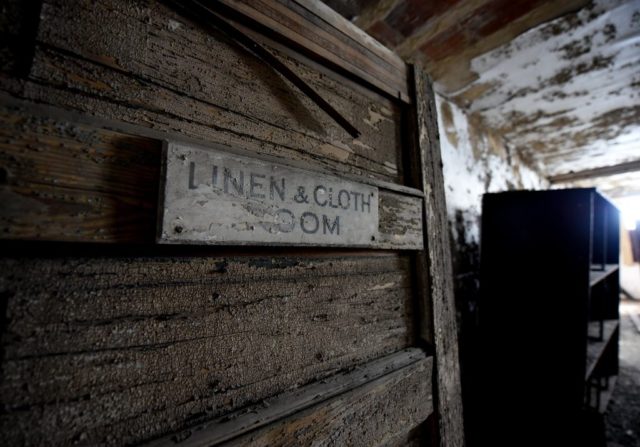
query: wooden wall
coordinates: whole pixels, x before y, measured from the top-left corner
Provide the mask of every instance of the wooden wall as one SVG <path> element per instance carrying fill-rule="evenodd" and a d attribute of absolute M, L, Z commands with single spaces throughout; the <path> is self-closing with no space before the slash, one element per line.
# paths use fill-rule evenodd
<path fill-rule="evenodd" d="M 390 94 L 395 87 L 357 78 L 334 66 L 361 35 L 339 21 L 321 31 L 326 39 L 340 37 L 325 58 L 294 52 L 273 35 L 266 37 L 247 29 L 363 133 L 356 140 L 274 70 L 221 32 L 190 20 L 167 3 L 149 0 L 44 0 L 40 2 L 8 1 L 0 31 L 5 38 L 0 79 L 0 236 L 0 297 L 2 301 L 2 359 L 0 375 L 0 434 L 9 445 L 128 445 L 149 442 L 188 445 L 289 445 L 320 440 L 331 445 L 405 445 L 435 434 L 427 420 L 434 410 L 432 360 L 419 345 L 434 353 L 434 330 L 425 270 L 423 189 L 416 168 L 415 110 L 409 100 L 406 65 L 384 76 L 407 88 L 403 96 Z M 313 248 L 163 247 L 155 245 L 161 140 L 170 139 L 239 150 L 257 157 L 268 156 L 314 171 L 331 173 L 380 186 L 380 246 L 371 250 Z M 330 22 L 337 18 L 321 8 L 287 13 L 304 15 L 308 27 L 318 27 L 317 13 Z M 373 53 L 395 60 L 381 49 L 371 45 Z"/>

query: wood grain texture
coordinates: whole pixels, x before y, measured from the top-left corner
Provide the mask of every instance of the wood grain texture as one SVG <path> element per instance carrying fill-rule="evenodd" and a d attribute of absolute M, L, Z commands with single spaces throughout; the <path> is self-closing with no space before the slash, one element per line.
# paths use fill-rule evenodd
<path fill-rule="evenodd" d="M 203 28 L 190 22 L 160 3 L 146 0 L 110 0 L 97 4 L 80 0 L 67 1 L 47 0 L 44 4 L 38 38 L 41 43 L 36 52 L 31 78 L 43 85 L 33 87 L 24 93 L 30 98 L 79 110 L 95 115 L 168 130 L 176 130 L 189 136 L 289 159 L 300 159 L 335 170 L 400 182 L 400 107 L 397 102 L 372 93 L 365 93 L 336 77 L 317 70 L 288 55 L 272 50 L 277 57 L 310 85 L 363 134 L 354 140 L 308 98 L 258 59 L 218 32 Z"/>
<path fill-rule="evenodd" d="M 181 447 L 204 447 L 231 441 L 233 445 L 239 442 L 236 438 L 257 430 L 268 431 L 281 424 L 291 424 L 297 427 L 296 434 L 300 432 L 300 412 L 309 409 L 316 414 L 331 404 L 330 400 L 338 397 L 345 399 L 341 395 L 380 379 L 384 376 L 401 370 L 410 375 L 418 362 L 428 362 L 427 373 L 431 375 L 432 359 L 427 357 L 419 348 L 409 348 L 372 361 L 358 367 L 341 372 L 328 378 L 297 389 L 290 390 L 256 405 L 250 406 L 221 418 L 157 440 L 150 443 L 149 447 L 171 447 L 177 444 Z M 398 443 L 412 437 L 395 427 L 390 432 L 392 439 L 396 438 L 395 433 L 400 432 Z M 427 413 L 431 413 L 431 395 L 423 396 L 427 404 L 424 409 Z M 311 426 L 305 430 L 315 430 Z M 296 438 L 288 441 L 295 443 Z M 330 423 L 325 418 L 324 423 Z M 176 442 L 177 438 L 183 441 Z M 323 438 L 319 437 L 315 441 Z"/>
<path fill-rule="evenodd" d="M 106 130 L 32 114 L 25 110 L 11 107 L 0 107 L 0 169 L 3 173 L 3 182 L 0 186 L 0 199 L 3 204 L 0 214 L 0 235 L 5 239 L 56 240 L 118 242 L 132 241 L 149 242 L 154 241 L 161 141 Z"/>
<path fill-rule="evenodd" d="M 0 106 L 0 168 L 3 174 L 0 195 L 4 205 L 0 210 L 0 233 L 4 239 L 23 239 L 36 240 L 152 243 L 155 239 L 161 147 L 161 142 L 157 139 L 122 133 L 87 124 L 74 123 L 64 119 L 47 118 L 25 104 L 24 106 Z M 420 249 L 422 245 L 421 201 L 418 197 L 404 196 L 395 192 L 380 190 L 380 237 L 375 246 L 386 249 Z"/>
<path fill-rule="evenodd" d="M 269 28 L 287 40 L 301 47 L 306 51 L 355 75 L 394 97 L 409 102 L 406 66 L 399 57 L 379 44 L 372 44 L 373 38 L 365 39 L 362 34 L 352 30 L 355 26 L 345 19 L 329 13 L 325 9 L 312 5 L 313 2 L 304 2 L 279 0 L 270 2 L 238 0 L 223 0 L 219 2 L 225 4 L 249 18 Z M 217 2 L 209 2 L 214 8 Z"/>
<path fill-rule="evenodd" d="M 426 358 L 375 380 L 262 429 L 247 434 L 222 445 L 229 446 L 250 446 L 254 447 L 311 445 L 336 446 L 372 446 L 397 445 L 399 441 L 406 439 L 409 432 L 427 419 L 432 410 L 431 383 L 432 358 Z"/>
<path fill-rule="evenodd" d="M 150 0 L 44 0 L 33 58 L 26 78 L 0 78 L 0 88 L 19 99 L 20 105 L 0 105 L 0 239 L 107 242 L 116 246 L 77 244 L 96 252 L 80 256 L 53 252 L 76 244 L 33 244 L 30 256 L 13 253 L 0 258 L 0 302 L 6 317 L 1 338 L 0 430 L 7 445 L 132 445 L 181 431 L 205 421 L 230 419 L 252 408 L 267 407 L 273 398 L 308 386 L 324 385 L 335 375 L 357 373 L 353 368 L 416 345 L 412 256 L 399 250 L 422 248 L 422 197 L 415 192 L 397 193 L 405 185 L 402 154 L 404 99 L 397 99 L 397 85 L 384 93 L 369 90 L 265 38 L 263 42 L 363 133 L 357 140 L 351 138 L 308 99 L 261 62 L 224 36 L 179 16 L 164 3 Z M 161 138 L 180 136 L 363 181 L 392 182 L 395 191 L 381 189 L 380 247 L 395 251 L 322 251 L 258 254 L 240 250 L 246 256 L 222 256 L 231 251 L 168 251 L 146 245 L 154 239 Z M 394 446 L 418 442 L 423 422 L 432 411 L 431 359 L 424 358 L 375 379 L 361 375 L 362 382 L 345 381 L 337 393 L 265 422 L 251 442 L 298 444 L 298 426 L 301 440 L 325 437 L 326 443 Z M 316 4 L 297 0 L 276 21 L 286 20 L 302 32 L 309 26 L 325 50 L 356 65 L 383 60 L 376 64 L 389 72 L 407 68 L 365 41 L 334 16 L 319 16 Z M 397 75 L 376 76 L 372 71 L 369 83 L 385 83 Z M 86 118 L 75 122 L 56 110 L 79 114 Z M 33 113 L 33 102 L 48 108 L 49 114 Z M 264 2 L 277 12 L 288 2 Z M 129 255 L 118 254 L 118 247 L 127 247 Z"/>
<path fill-rule="evenodd" d="M 6 306 L 6 326 L 1 340 L 4 353 L 0 398 L 4 411 L 0 418 L 0 430 L 11 445 L 67 444 L 78 440 L 85 444 L 116 445 L 135 443 L 215 418 L 289 389 L 330 376 L 341 370 L 413 345 L 412 308 L 408 257 L 391 254 L 372 257 L 326 256 L 321 258 L 288 256 L 225 258 L 96 258 L 56 257 L 47 259 L 7 258 L 1 260 L 0 294 Z"/>
<path fill-rule="evenodd" d="M 422 214 L 423 202 L 422 198 L 402 195 L 384 190 L 380 190 L 379 211 L 380 217 L 379 230 L 380 238 L 379 243 L 385 248 L 420 249 L 424 248 L 422 231 L 423 229 Z"/>
<path fill-rule="evenodd" d="M 408 87 L 407 79 L 408 67 L 405 61 L 401 57 L 384 45 L 376 40 L 360 28 L 327 5 L 323 2 L 318 0 L 294 0 L 297 4 L 306 9 L 316 17 L 329 24 L 337 30 L 347 36 L 358 44 L 396 68 L 402 73 L 406 84 Z"/>
<path fill-rule="evenodd" d="M 425 203 L 424 215 L 425 229 L 425 242 L 427 247 L 428 279 L 426 283 L 431 302 L 431 310 L 433 340 L 427 340 L 434 344 L 436 359 L 437 403 L 438 424 L 440 445 L 444 447 L 460 447 L 464 445 L 464 435 L 457 330 L 448 222 L 444 186 L 437 119 L 437 111 L 432 83 L 425 71 L 416 65 L 414 72 L 417 121 L 418 145 Z"/>

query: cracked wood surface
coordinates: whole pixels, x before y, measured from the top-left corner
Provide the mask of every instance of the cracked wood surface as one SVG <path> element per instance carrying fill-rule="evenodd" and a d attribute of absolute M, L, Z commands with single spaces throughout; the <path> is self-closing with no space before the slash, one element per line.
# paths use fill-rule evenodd
<path fill-rule="evenodd" d="M 356 75 L 393 97 L 409 103 L 407 76 L 407 66 L 401 58 L 362 32 L 358 33 L 350 23 L 329 9 L 321 7 L 322 3 L 305 0 L 287 1 L 279 0 L 266 2 L 261 0 L 220 0 L 225 4 L 249 18 L 269 27 L 273 31 L 312 54 L 338 66 L 339 68 Z"/>
<path fill-rule="evenodd" d="M 414 363 L 333 398 L 328 401 L 297 413 L 291 417 L 223 444 L 227 447 L 236 446 L 266 447 L 270 446 L 317 445 L 337 446 L 348 445 L 377 446 L 404 446 L 411 443 L 409 432 L 424 422 L 432 411 L 432 396 L 430 391 L 432 358 L 424 358 Z M 360 423 L 353 423 L 354 419 Z M 318 444 L 318 440 L 324 440 Z"/>
<path fill-rule="evenodd" d="M 421 425 L 433 410 L 429 388 L 430 380 L 423 380 L 424 375 L 430 378 L 433 360 L 417 348 L 410 348 L 378 359 L 312 384 L 286 392 L 280 395 L 213 421 L 208 422 L 150 443 L 148 447 L 171 447 L 177 444 L 181 447 L 202 447 L 222 443 L 226 445 L 295 445 L 310 444 L 326 438 L 325 444 L 338 445 L 409 445 L 419 439 Z M 367 420 L 362 424 L 349 424 L 344 420 L 357 417 Z"/>
<path fill-rule="evenodd" d="M 428 272 L 422 273 L 428 277 L 424 282 L 431 305 L 429 317 L 433 319 L 430 327 L 421 331 L 435 347 L 436 364 L 437 396 L 436 410 L 438 418 L 439 437 L 440 447 L 464 447 L 464 438 L 458 338 L 453 283 L 452 264 L 440 147 L 435 98 L 432 82 L 424 70 L 416 65 L 414 76 L 416 99 L 418 149 L 420 162 L 422 189 L 425 193 L 425 204 L 424 217 Z"/>
<path fill-rule="evenodd" d="M 261 41 L 363 132 L 356 141 L 288 83 L 226 37 L 193 24 L 162 3 L 149 0 L 108 0 L 104 2 L 44 0 L 28 74 L 17 76 L 3 71 L 0 88 L 13 97 L 0 108 L 0 179 L 2 239 L 16 239 L 0 260 L 0 294 L 6 317 L 3 325 L 0 400 L 5 411 L 0 418 L 2 437 L 16 445 L 134 445 L 243 410 L 289 391 L 312 385 L 417 344 L 412 255 L 401 251 L 422 244 L 422 197 L 406 187 L 402 149 L 405 109 L 401 101 L 369 90 L 265 38 Z M 155 234 L 161 136 L 165 135 L 234 148 L 263 157 L 367 182 L 386 182 L 387 188 L 380 186 L 380 246 L 394 251 L 280 250 L 276 253 L 223 249 L 187 251 L 182 247 L 162 248 L 148 246 Z M 324 443 L 366 443 L 387 446 L 420 443 L 433 404 L 430 359 L 423 360 L 280 420 L 274 420 L 253 434 L 257 443 L 270 439 L 296 443 L 286 432 L 297 425 L 306 437 L 325 437 Z M 37 242 L 45 241 L 110 242 L 96 245 Z M 76 122 L 55 110 L 88 118 Z M 50 115 L 33 112 L 34 102 Z M 313 423 L 326 413 L 326 426 Z"/>
<path fill-rule="evenodd" d="M 3 186 L 0 192 L 4 205 L 0 211 L 0 230 L 4 238 L 38 240 L 111 242 L 153 242 L 156 227 L 161 151 L 161 142 L 155 139 L 121 133 L 89 125 L 36 115 L 27 107 L 0 106 L 0 160 L 3 172 Z M 379 238 L 373 245 L 377 248 L 414 249 L 422 247 L 421 199 L 380 189 L 380 205 Z"/>
<path fill-rule="evenodd" d="M 409 257 L 393 254 L 370 257 L 291 256 L 224 258 L 67 257 L 39 259 L 14 257 L 1 259 L 0 291 L 7 307 L 2 346 L 4 353 L 0 398 L 5 411 L 0 422 L 4 439 L 13 445 L 66 444 L 80 440 L 85 444 L 119 445 L 135 443 L 222 415 L 294 387 L 325 378 L 339 371 L 413 345 L 414 341 Z"/>
<path fill-rule="evenodd" d="M 204 30 L 157 2 L 111 0 L 97 4 L 76 0 L 71 2 L 51 0 L 44 3 L 34 60 L 30 78 L 36 82 L 25 86 L 23 93 L 25 97 L 87 112 L 95 115 L 178 132 L 194 137 L 284 158 L 304 160 L 333 170 L 402 183 L 400 155 L 400 107 L 397 102 L 369 92 L 342 78 L 275 49 L 274 54 L 326 99 L 363 134 L 354 140 L 310 100 L 258 59 L 219 33 Z"/>

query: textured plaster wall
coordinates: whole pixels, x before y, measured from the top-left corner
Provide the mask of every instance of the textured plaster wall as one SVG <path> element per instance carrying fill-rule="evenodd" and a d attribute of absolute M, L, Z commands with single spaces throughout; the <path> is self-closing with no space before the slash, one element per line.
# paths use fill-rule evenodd
<path fill-rule="evenodd" d="M 453 103 L 438 94 L 437 99 L 439 123 L 447 204 L 450 220 L 453 226 L 453 240 L 455 244 L 466 245 L 478 244 L 479 238 L 479 223 L 482 195 L 487 192 L 495 192 L 516 189 L 538 189 L 547 187 L 548 183 L 541 175 L 523 163 L 501 135 L 483 126 L 477 117 L 470 117 Z M 460 228 L 460 223 L 465 223 L 464 228 Z"/>

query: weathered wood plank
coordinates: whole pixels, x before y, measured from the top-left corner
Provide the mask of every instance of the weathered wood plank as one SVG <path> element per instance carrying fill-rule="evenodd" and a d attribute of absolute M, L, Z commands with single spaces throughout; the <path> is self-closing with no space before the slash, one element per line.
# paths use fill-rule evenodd
<path fill-rule="evenodd" d="M 382 51 L 379 47 L 375 47 L 356 33 L 344 32 L 330 23 L 337 20 L 333 15 L 329 20 L 318 16 L 318 8 L 313 12 L 296 2 L 284 1 L 271 2 L 238 0 L 221 0 L 221 2 L 240 12 L 249 18 L 269 28 L 286 39 L 302 47 L 307 51 L 354 74 L 396 98 L 409 102 L 406 66 L 400 65 L 398 56 L 388 54 L 381 58 Z M 342 27 L 346 28 L 355 26 L 343 19 Z M 216 7 L 216 2 L 211 2 L 212 7 Z"/>
<path fill-rule="evenodd" d="M 332 9 L 320 0 L 294 0 L 294 2 L 306 9 L 319 19 L 329 24 L 336 29 L 347 36 L 359 45 L 362 46 L 403 73 L 403 79 L 407 80 L 408 67 L 405 61 L 401 57 L 384 45 L 376 40 L 360 28 Z M 408 81 L 404 82 L 408 85 Z"/>
<path fill-rule="evenodd" d="M 342 372 L 323 380 L 295 390 L 288 391 L 257 405 L 253 405 L 219 419 L 196 426 L 182 432 L 152 442 L 149 446 L 158 447 L 176 446 L 175 438 L 184 439 L 179 445 L 186 447 L 198 447 L 214 445 L 262 428 L 271 423 L 287 418 L 294 419 L 298 417 L 297 413 L 313 406 L 323 405 L 325 401 L 369 383 L 395 371 L 411 366 L 418 362 L 430 361 L 419 348 L 411 348 L 377 359 L 353 369 Z M 431 369 L 431 363 L 429 363 L 429 374 Z"/>
<path fill-rule="evenodd" d="M 380 238 L 379 242 L 384 248 L 413 249 L 423 249 L 423 236 L 421 233 L 423 228 L 422 215 L 423 200 L 418 197 L 407 196 L 388 192 L 390 191 L 380 190 L 380 198 L 379 207 L 380 217 L 379 230 Z"/>
<path fill-rule="evenodd" d="M 66 241 L 125 242 L 153 242 L 155 238 L 161 147 L 160 141 L 105 129 L 87 124 L 79 124 L 56 118 L 47 118 L 32 111 L 28 106 L 0 106 L 0 167 L 4 184 L 0 192 L 3 206 L 0 210 L 0 231 L 5 239 L 28 239 Z M 421 199 L 388 191 L 381 191 L 380 202 L 382 207 L 377 248 L 394 249 L 418 249 L 422 243 L 422 222 L 417 217 L 421 209 Z"/>
<path fill-rule="evenodd" d="M 21 445 L 59 444 L 108 445 L 137 444 L 214 418 L 231 417 L 283 392 L 323 381 L 340 372 L 415 345 L 412 256 L 399 252 L 317 252 L 237 257 L 149 257 L 150 247 L 142 244 L 136 258 L 105 254 L 113 248 L 99 247 L 101 257 L 5 254 L 0 260 L 0 303 L 7 311 L 0 340 L 3 359 L 0 381 L 0 430 L 6 443 Z M 29 108 L 0 105 L 0 233 L 3 239 L 109 242 L 114 243 L 151 242 L 155 234 L 160 137 L 177 134 L 211 144 L 228 146 L 318 171 L 394 183 L 395 191 L 380 191 L 380 247 L 396 250 L 422 248 L 422 197 L 397 193 L 404 181 L 402 162 L 402 102 L 357 87 L 274 45 L 270 49 L 363 131 L 363 137 L 353 141 L 310 101 L 226 37 L 201 29 L 160 2 L 141 0 L 72 1 L 44 0 L 35 58 L 27 80 L 0 79 L 0 84 L 16 96 L 120 123 L 112 126 L 31 113 Z M 342 382 L 344 394 L 299 412 L 288 421 L 270 419 L 251 442 L 298 443 L 297 426 L 303 441 L 323 437 L 341 444 L 399 445 L 417 439 L 414 430 L 432 411 L 431 359 L 424 359 L 351 391 L 352 382 Z M 346 42 L 323 23 L 310 21 L 323 40 L 338 48 Z M 342 55 L 361 64 L 360 56 L 350 49 Z M 49 250 L 65 250 L 70 244 L 54 244 Z"/>
<path fill-rule="evenodd" d="M 433 410 L 431 386 L 432 358 L 428 357 L 375 380 L 262 429 L 247 434 L 224 444 L 226 446 L 275 446 L 312 445 L 320 440 L 320 445 L 357 445 L 370 446 L 393 445 L 396 438 L 400 438 L 426 420 Z"/>
<path fill-rule="evenodd" d="M 339 173 L 347 173 L 398 182 L 399 171 L 396 164 L 388 161 L 382 162 L 371 159 L 380 153 L 366 144 L 354 148 L 338 140 L 330 141 L 317 139 L 296 131 L 294 127 L 277 126 L 220 108 L 217 104 L 199 101 L 160 86 L 108 68 L 51 51 L 37 50 L 32 73 L 34 79 L 47 85 L 30 84 L 25 91 L 25 97 L 50 104 L 70 108 L 108 119 L 119 119 L 129 123 L 177 132 L 187 136 L 230 146 L 242 147 L 257 154 L 269 155 L 287 160 L 306 161 L 309 165 L 329 169 Z M 299 117 L 304 118 L 306 112 L 301 111 Z M 109 85 L 115 85 L 118 89 L 110 89 Z"/>
<path fill-rule="evenodd" d="M 202 128 L 198 137 L 227 144 L 233 141 L 261 153 L 269 153 L 286 158 L 304 158 L 310 162 L 330 164 L 342 171 L 349 169 L 395 181 L 402 180 L 399 170 L 400 144 L 400 106 L 389 99 L 365 94 L 345 83 L 327 76 L 291 57 L 276 52 L 277 57 L 311 86 L 362 132 L 362 136 L 354 140 L 316 105 L 254 56 L 218 33 L 203 29 L 162 5 L 141 0 L 134 1 L 112 0 L 95 4 L 90 2 L 48 0 L 44 5 L 39 40 L 48 46 L 38 51 L 32 72 L 33 78 L 41 82 L 135 109 L 135 113 L 124 114 L 124 120 L 164 127 L 171 120 L 171 127 L 193 136 L 194 125 Z M 114 118 L 113 104 L 70 104 L 62 98 L 56 98 L 59 104 L 83 107 L 88 113 Z M 52 50 L 51 46 L 62 49 L 65 54 Z M 38 100 L 46 100 L 46 93 Z"/>
<path fill-rule="evenodd" d="M 154 234 L 161 144 L 158 140 L 142 138 L 38 116 L 10 107 L 1 107 L 0 112 L 0 165 L 3 181 L 0 196 L 3 205 L 0 211 L 1 236 L 6 239 L 21 239 L 105 241 L 117 242 L 126 241 L 151 242 Z"/>
<path fill-rule="evenodd" d="M 327 377 L 338 371 L 405 348 L 414 344 L 408 256 L 391 254 L 371 257 L 329 256 L 318 258 L 292 256 L 224 258 L 6 258 L 0 261 L 0 293 L 6 305 L 6 327 L 1 339 L 4 356 L 0 397 L 4 411 L 0 418 L 0 430 L 10 444 L 68 444 L 75 439 L 87 444 L 119 445 L 138 442 L 220 416 L 294 387 Z"/>
<path fill-rule="evenodd" d="M 427 340 L 435 346 L 437 391 L 436 410 L 438 417 L 439 438 L 441 446 L 446 447 L 464 446 L 464 435 L 456 318 L 448 222 L 442 168 L 437 120 L 437 111 L 432 83 L 425 71 L 416 65 L 414 72 L 419 164 L 421 172 L 422 189 L 425 193 L 424 221 L 425 225 L 425 241 L 427 248 L 428 277 L 423 283 L 428 289 L 426 296 L 430 297 L 431 307 L 426 315 L 433 318 L 431 329 L 423 332 L 434 337 Z"/>

